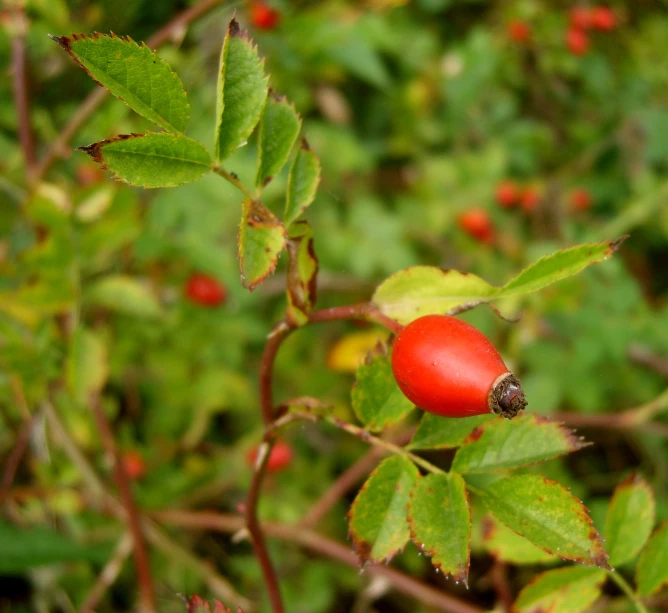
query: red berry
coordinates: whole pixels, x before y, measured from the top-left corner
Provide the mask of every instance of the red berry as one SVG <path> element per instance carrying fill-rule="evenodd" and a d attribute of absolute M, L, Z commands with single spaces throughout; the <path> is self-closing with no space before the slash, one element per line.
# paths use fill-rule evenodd
<path fill-rule="evenodd" d="M 520 199 L 520 205 L 523 210 L 528 213 L 532 212 L 536 207 L 540 201 L 541 196 L 539 192 L 536 188 L 532 187 L 527 187 L 521 192 Z"/>
<path fill-rule="evenodd" d="M 267 464 L 267 472 L 277 472 L 282 470 L 288 466 L 292 461 L 294 453 L 291 446 L 285 442 L 280 440 L 275 443 L 272 449 Z M 253 448 L 248 454 L 247 459 L 248 463 L 252 466 L 254 465 L 258 454 L 258 448 Z"/>
<path fill-rule="evenodd" d="M 584 30 L 589 29 L 592 25 L 592 13 L 589 8 L 583 7 L 574 7 L 570 13 L 570 23 L 573 29 Z"/>
<path fill-rule="evenodd" d="M 592 204 L 592 200 L 590 195 L 587 190 L 580 188 L 572 191 L 570 198 L 571 202 L 571 206 L 574 211 L 585 211 L 589 209 Z"/>
<path fill-rule="evenodd" d="M 280 13 L 276 10 L 267 5 L 262 2 L 254 2 L 250 9 L 250 19 L 252 24 L 257 28 L 265 30 L 273 30 L 278 26 L 280 19 Z"/>
<path fill-rule="evenodd" d="M 458 218 L 458 224 L 467 234 L 479 241 L 491 245 L 494 241 L 494 229 L 490 218 L 487 212 L 481 208 L 473 208 L 461 214 Z"/>
<path fill-rule="evenodd" d="M 122 454 L 121 460 L 127 475 L 130 480 L 135 480 L 143 477 L 146 471 L 146 464 L 141 454 L 134 450 L 128 450 Z"/>
<path fill-rule="evenodd" d="M 517 185 L 511 181 L 504 181 L 499 183 L 496 189 L 496 200 L 502 207 L 507 208 L 513 207 L 518 202 L 520 195 Z"/>
<path fill-rule="evenodd" d="M 225 289 L 221 283 L 213 277 L 200 273 L 194 273 L 189 279 L 186 286 L 186 296 L 193 302 L 205 306 L 215 307 L 223 303 L 226 299 L 227 295 Z"/>
<path fill-rule="evenodd" d="M 519 20 L 514 20 L 509 22 L 507 28 L 508 34 L 511 39 L 516 42 L 526 42 L 530 39 L 531 35 L 531 31 L 529 26 L 526 22 Z"/>
<path fill-rule="evenodd" d="M 582 56 L 586 55 L 589 52 L 590 44 L 589 38 L 585 32 L 579 29 L 571 28 L 567 31 L 566 38 L 566 43 L 568 48 L 573 55 Z"/>
<path fill-rule="evenodd" d="M 615 13 L 610 8 L 603 6 L 597 6 L 592 9 L 591 14 L 591 25 L 594 29 L 607 32 L 615 29 L 617 25 L 617 19 Z"/>
<path fill-rule="evenodd" d="M 509 372 L 498 352 L 489 340 L 480 332 L 469 324 L 453 317 L 442 315 L 429 315 L 414 320 L 400 332 L 395 342 L 392 355 L 392 367 L 395 378 L 402 392 L 421 409 L 445 417 L 463 417 L 492 413 L 498 413 L 510 419 L 526 406 L 525 396 L 517 378 Z"/>

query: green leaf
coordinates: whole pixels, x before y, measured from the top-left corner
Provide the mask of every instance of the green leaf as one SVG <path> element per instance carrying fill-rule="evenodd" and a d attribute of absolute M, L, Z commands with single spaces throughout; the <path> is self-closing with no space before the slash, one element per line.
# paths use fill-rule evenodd
<path fill-rule="evenodd" d="M 318 157 L 310 149 L 306 140 L 302 139 L 300 149 L 296 156 L 289 173 L 284 220 L 285 225 L 291 225 L 311 204 L 315 197 L 320 179 L 320 163 Z"/>
<path fill-rule="evenodd" d="M 162 316 L 163 312 L 159 302 L 146 285 L 134 278 L 122 275 L 112 275 L 104 278 L 92 284 L 85 293 L 86 299 L 91 303 L 124 314 L 146 318 L 156 318 Z"/>
<path fill-rule="evenodd" d="M 408 524 L 406 519 L 407 507 L 410 493 L 419 476 L 419 472 L 412 462 L 400 456 L 392 456 L 381 463 L 371 475 L 358 494 L 350 509 L 350 531 L 358 555 L 362 562 L 370 561 L 377 562 L 390 559 L 405 546 L 409 538 Z"/>
<path fill-rule="evenodd" d="M 578 613 L 586 611 L 600 596 L 601 588 L 606 576 L 606 572 L 600 569 L 577 566 L 570 566 L 544 572 L 538 575 L 526 586 L 520 592 L 512 610 L 517 613 L 540 613 L 549 611 L 551 613 Z"/>
<path fill-rule="evenodd" d="M 602 545 L 601 539 L 581 502 L 569 493 L 563 486 L 540 475 L 523 474 L 496 481 L 482 492 L 483 501 L 496 518 L 513 530 L 547 552 L 563 558 L 609 569 L 608 556 Z"/>
<path fill-rule="evenodd" d="M 67 379 L 74 398 L 81 404 L 86 403 L 89 399 L 90 394 L 101 390 L 107 380 L 108 372 L 108 360 L 106 348 L 100 337 L 91 331 L 77 328 L 72 336 L 67 366 Z"/>
<path fill-rule="evenodd" d="M 287 288 L 288 306 L 286 316 L 293 325 L 304 325 L 308 319 L 308 314 L 313 308 L 317 294 L 318 259 L 315 253 L 312 229 L 307 221 L 299 221 L 291 226 L 287 244 L 289 256 L 287 279 Z"/>
<path fill-rule="evenodd" d="M 222 49 L 217 90 L 217 106 L 216 111 L 217 121 L 215 129 L 215 155 L 218 162 L 222 161 L 247 141 L 259 120 L 268 95 L 268 78 L 264 72 L 264 61 L 260 59 L 257 50 L 248 37 L 248 32 L 241 30 L 237 21 L 233 18 L 229 25 Z"/>
<path fill-rule="evenodd" d="M 239 234 L 239 254 L 242 285 L 251 291 L 275 270 L 279 256 L 286 243 L 286 231 L 280 221 L 259 201 L 247 199 L 244 202 Z"/>
<path fill-rule="evenodd" d="M 611 500 L 607 513 L 604 533 L 607 541 L 607 547 L 610 557 L 610 565 L 616 566 L 629 562 L 640 552 L 650 536 L 655 519 L 655 503 L 653 493 L 648 483 L 639 475 L 632 474 L 617 487 Z"/>
<path fill-rule="evenodd" d="M 457 452 L 453 462 L 452 469 L 463 474 L 494 472 L 541 462 L 582 448 L 585 444 L 570 431 L 549 419 L 531 414 L 519 416 L 512 421 L 499 417 L 484 422 L 475 429 Z"/>
<path fill-rule="evenodd" d="M 470 558 L 471 516 L 463 478 L 455 472 L 448 474 L 430 474 L 419 480 L 411 494 L 408 516 L 411 537 L 414 543 L 424 552 L 429 555 L 434 566 L 446 575 L 451 574 L 456 581 L 467 582 Z"/>
<path fill-rule="evenodd" d="M 482 522 L 482 536 L 485 549 L 498 560 L 517 565 L 547 563 L 558 559 L 539 548 L 526 539 L 496 520 L 491 515 L 487 515 Z"/>
<path fill-rule="evenodd" d="M 0 555 L 0 573 L 7 574 L 19 574 L 36 567 L 57 563 L 79 561 L 102 561 L 108 548 L 104 547 L 105 553 L 100 546 L 92 546 L 88 544 L 79 544 L 58 532 L 35 525 L 26 530 L 0 520 L 0 543 L 2 543 L 2 555 Z"/>
<path fill-rule="evenodd" d="M 460 446 L 474 429 L 485 422 L 495 417 L 491 415 L 485 415 L 460 418 L 448 418 L 429 413 L 424 413 L 409 445 L 408 449 L 446 449 Z"/>
<path fill-rule="evenodd" d="M 608 259 L 621 246 L 621 240 L 590 244 L 586 244 L 562 251 L 538 260 L 501 288 L 494 287 L 475 275 L 427 266 L 415 266 L 399 271 L 384 281 L 377 289 L 372 301 L 388 316 L 406 325 L 418 317 L 430 314 L 445 313 L 456 307 L 464 305 L 475 305 L 495 300 L 534 292 L 557 281 L 577 273 L 589 265 Z"/>
<path fill-rule="evenodd" d="M 379 431 L 400 421 L 413 410 L 413 405 L 402 393 L 397 385 L 393 375 L 389 356 L 384 354 L 371 356 L 366 363 L 360 366 L 357 371 L 355 384 L 352 390 L 352 406 L 358 418 L 366 428 L 372 431 Z"/>
<path fill-rule="evenodd" d="M 132 185 L 148 188 L 173 187 L 197 180 L 211 169 L 211 160 L 208 152 L 200 143 L 184 136 L 165 133 L 137 134 L 121 135 L 80 148 L 93 158 L 104 169 L 110 170 L 116 178 Z"/>
<path fill-rule="evenodd" d="M 636 570 L 636 581 L 638 593 L 643 596 L 649 596 L 655 594 L 664 587 L 668 585 L 668 520 L 661 523 L 648 542 L 640 556 Z"/>
<path fill-rule="evenodd" d="M 81 34 L 74 34 L 70 36 L 53 37 L 92 78 L 141 115 L 171 132 L 184 132 L 189 120 L 189 106 L 184 88 L 180 80 L 168 64 L 144 44 L 139 45 L 130 38 L 122 38 L 113 34 L 109 36 L 96 33 L 91 37 Z"/>
<path fill-rule="evenodd" d="M 301 130 L 301 119 L 295 110 L 293 105 L 288 103 L 286 99 L 269 96 L 259 126 L 259 162 L 256 180 L 257 187 L 264 187 L 278 174 L 285 164 Z"/>

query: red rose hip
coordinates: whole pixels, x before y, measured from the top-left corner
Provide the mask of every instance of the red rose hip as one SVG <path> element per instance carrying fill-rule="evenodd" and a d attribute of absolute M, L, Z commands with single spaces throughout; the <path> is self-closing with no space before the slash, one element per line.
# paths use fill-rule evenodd
<path fill-rule="evenodd" d="M 291 446 L 286 442 L 279 440 L 274 445 L 270 453 L 266 468 L 269 473 L 278 472 L 290 465 L 293 459 L 293 451 Z M 247 458 L 248 462 L 251 466 L 254 466 L 258 453 L 258 448 L 253 448 L 248 454 Z"/>
<path fill-rule="evenodd" d="M 457 221 L 460 228 L 466 232 L 470 236 L 480 242 L 490 245 L 494 243 L 494 228 L 491 220 L 487 212 L 481 208 L 473 208 L 460 214 Z"/>
<path fill-rule="evenodd" d="M 515 417 L 527 404 L 520 382 L 508 369 L 492 343 L 478 330 L 464 321 L 446 315 L 429 315 L 414 320 L 400 332 L 395 342 L 392 355 L 392 367 L 395 378 L 402 392 L 420 409 L 445 417 L 465 417 L 490 413 L 499 414 L 509 419 Z"/>
<path fill-rule="evenodd" d="M 255 2 L 251 5 L 250 12 L 250 19 L 253 25 L 257 28 L 265 30 L 273 30 L 278 26 L 280 19 L 280 13 L 276 10 L 262 2 Z"/>
<path fill-rule="evenodd" d="M 227 298 L 227 294 L 222 284 L 216 279 L 210 276 L 200 273 L 194 273 L 188 280 L 185 291 L 189 300 L 197 304 L 210 307 L 216 307 L 223 303 Z"/>
<path fill-rule="evenodd" d="M 515 183 L 509 180 L 505 180 L 498 184 L 495 192 L 497 202 L 504 208 L 510 208 L 517 204 L 521 195 L 520 191 Z"/>

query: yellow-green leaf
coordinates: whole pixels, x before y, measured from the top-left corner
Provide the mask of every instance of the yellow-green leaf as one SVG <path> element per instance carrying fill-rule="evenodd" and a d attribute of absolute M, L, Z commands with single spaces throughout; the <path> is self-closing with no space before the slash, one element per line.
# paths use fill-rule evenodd
<path fill-rule="evenodd" d="M 91 393 L 100 391 L 105 384 L 108 374 L 108 361 L 106 348 L 101 338 L 91 331 L 78 328 L 72 336 L 68 358 L 67 369 L 67 379 L 74 398 L 81 404 L 87 403 Z"/>
<path fill-rule="evenodd" d="M 668 585 L 668 520 L 663 521 L 651 537 L 642 552 L 636 570 L 636 581 L 639 595 L 648 596 L 656 593 L 664 587 Z"/>
<path fill-rule="evenodd" d="M 548 563 L 559 559 L 547 553 L 497 520 L 491 515 L 486 515 L 482 521 L 482 538 L 486 550 L 497 559 L 509 563 L 518 565 Z"/>
<path fill-rule="evenodd" d="M 458 447 L 463 444 L 472 431 L 485 422 L 495 417 L 491 415 L 485 415 L 460 418 L 448 418 L 429 413 L 424 413 L 416 430 L 408 446 L 411 449 L 444 449 Z"/>
<path fill-rule="evenodd" d="M 308 314 L 313 308 L 317 295 L 317 285 L 318 261 L 314 247 L 313 233 L 309 223 L 303 220 L 293 224 L 290 228 L 287 246 L 289 257 L 287 280 L 287 288 L 288 306 L 286 314 L 289 321 L 295 325 L 304 325 L 308 319 Z"/>
<path fill-rule="evenodd" d="M 137 279 L 123 275 L 112 275 L 101 279 L 90 286 L 85 293 L 86 300 L 91 303 L 121 313 L 137 317 L 154 318 L 159 317 L 164 313 L 157 299 L 146 284 Z"/>
<path fill-rule="evenodd" d="M 290 169 L 286 199 L 286 207 L 284 217 L 284 223 L 290 226 L 311 204 L 315 197 L 320 179 L 320 163 L 318 157 L 310 149 L 306 140 L 302 139 L 300 148 Z"/>

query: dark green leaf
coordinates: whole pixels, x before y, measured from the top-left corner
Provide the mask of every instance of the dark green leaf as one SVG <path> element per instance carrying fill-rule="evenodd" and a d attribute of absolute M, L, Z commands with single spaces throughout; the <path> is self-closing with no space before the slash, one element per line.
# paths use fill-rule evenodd
<path fill-rule="evenodd" d="M 517 613 L 540 613 L 549 611 L 551 613 L 580 613 L 586 611 L 600 596 L 602 584 L 607 574 L 601 569 L 576 566 L 570 566 L 544 572 L 535 577 L 532 582 L 523 588 L 513 606 L 513 611 Z"/>
<path fill-rule="evenodd" d="M 658 528 L 652 535 L 640 556 L 636 570 L 636 582 L 639 595 L 648 596 L 656 593 L 664 587 L 668 585 L 668 520 L 662 522 Z"/>
<path fill-rule="evenodd" d="M 481 473 L 498 471 L 527 465 L 543 461 L 580 449 L 584 444 L 569 431 L 558 424 L 545 418 L 531 414 L 519 416 L 511 421 L 500 417 L 487 421 L 476 428 L 456 453 L 453 463 L 453 469 L 461 473 Z"/>
<path fill-rule="evenodd" d="M 485 422 L 495 417 L 491 415 L 485 415 L 461 418 L 448 418 L 425 412 L 408 447 L 412 449 L 446 449 L 460 446 L 473 430 Z"/>
<path fill-rule="evenodd" d="M 287 279 L 287 287 L 288 307 L 286 315 L 289 321 L 295 325 L 304 325 L 308 318 L 308 314 L 312 309 L 315 303 L 317 292 L 318 259 L 315 253 L 312 229 L 307 221 L 298 221 L 290 227 L 287 245 L 289 256 Z"/>
<path fill-rule="evenodd" d="M 412 540 L 422 551 L 429 555 L 434 566 L 446 575 L 452 575 L 456 581 L 467 581 L 470 559 L 471 516 L 463 478 L 455 472 L 448 474 L 430 474 L 420 479 L 411 494 L 409 506 L 409 526 Z"/>
<path fill-rule="evenodd" d="M 366 363 L 360 366 L 357 371 L 356 382 L 352 390 L 352 406 L 359 420 L 371 431 L 379 431 L 402 420 L 413 409 L 413 405 L 402 393 L 397 385 L 393 375 L 389 356 L 377 354 L 369 358 Z"/>
<path fill-rule="evenodd" d="M 370 561 L 377 562 L 390 559 L 405 546 L 409 538 L 408 524 L 406 518 L 408 501 L 411 490 L 419 476 L 419 472 L 412 462 L 400 456 L 392 456 L 384 461 L 371 475 L 360 491 L 352 505 L 349 515 L 350 523 L 350 531 L 358 555 L 362 562 Z"/>
<path fill-rule="evenodd" d="M 53 37 L 93 79 L 141 115 L 171 132 L 184 132 L 189 120 L 189 107 L 183 85 L 178 77 L 167 63 L 145 45 L 139 45 L 129 38 L 122 38 L 113 34 L 109 36 L 96 33 L 91 37 L 81 34 L 76 34 L 69 36 Z"/>
<path fill-rule="evenodd" d="M 265 187 L 280 171 L 286 162 L 301 129 L 301 120 L 293 105 L 288 103 L 285 98 L 277 98 L 270 96 L 266 103 L 259 127 L 259 162 L 256 180 L 257 187 Z"/>
<path fill-rule="evenodd" d="M 228 27 L 221 54 L 217 93 L 215 140 L 215 155 L 218 162 L 222 161 L 247 141 L 259 120 L 268 95 L 268 78 L 264 72 L 264 61 L 260 59 L 257 50 L 250 40 L 247 31 L 240 30 L 238 22 L 233 18 Z"/>
<path fill-rule="evenodd" d="M 197 180 L 211 170 L 211 160 L 208 152 L 200 143 L 184 136 L 165 133 L 119 135 L 113 138 L 94 143 L 81 149 L 90 155 L 102 168 L 110 170 L 116 178 L 133 185 L 147 188 L 174 187 Z"/>
<path fill-rule="evenodd" d="M 655 503 L 653 493 L 647 482 L 639 475 L 632 474 L 616 488 L 607 513 L 604 533 L 607 541 L 607 547 L 610 557 L 610 565 L 616 566 L 629 562 L 640 552 L 650 536 L 655 519 Z"/>
<path fill-rule="evenodd" d="M 284 219 L 285 225 L 290 225 L 307 209 L 314 200 L 320 179 L 320 163 L 318 158 L 310 149 L 306 140 L 302 139 L 300 149 L 294 161 L 289 174 Z"/>
<path fill-rule="evenodd" d="M 259 201 L 247 199 L 244 203 L 239 234 L 239 256 L 241 267 L 241 277 L 243 286 L 251 291 L 275 270 L 279 256 L 286 243 L 286 231 L 280 221 Z"/>
<path fill-rule="evenodd" d="M 608 568 L 608 556 L 602 545 L 602 540 L 595 529 L 582 503 L 568 492 L 563 486 L 540 475 L 525 474 L 510 477 L 495 482 L 483 491 L 483 501 L 496 518 L 513 530 L 547 552 L 565 559 L 574 560 L 582 563 Z"/>

